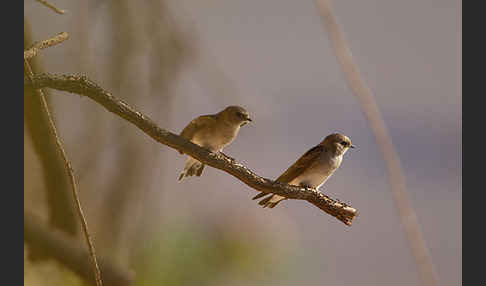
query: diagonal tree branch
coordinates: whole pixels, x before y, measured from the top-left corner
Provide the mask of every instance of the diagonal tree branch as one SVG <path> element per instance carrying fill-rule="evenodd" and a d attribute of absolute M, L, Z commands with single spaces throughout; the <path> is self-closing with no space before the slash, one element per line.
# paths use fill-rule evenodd
<path fill-rule="evenodd" d="M 67 11 L 60 9 L 59 9 L 53 5 L 44 0 L 36 0 L 40 3 L 49 8 L 55 12 L 59 14 L 63 14 Z"/>
<path fill-rule="evenodd" d="M 29 252 L 34 247 L 44 249 L 50 259 L 52 258 L 59 262 L 91 284 L 95 285 L 96 281 L 92 273 L 92 266 L 88 258 L 91 255 L 79 243 L 78 239 L 64 233 L 59 230 L 50 228 L 45 222 L 28 211 L 24 211 L 24 239 L 29 248 Z M 99 262 L 99 266 L 103 272 L 104 286 L 127 286 L 132 285 L 135 277 L 134 271 L 120 267 L 119 265 L 114 263 L 106 257 L 100 257 Z"/>
<path fill-rule="evenodd" d="M 36 91 L 37 95 L 41 98 L 41 104 L 44 111 L 48 120 L 51 131 L 55 139 L 55 142 L 58 149 L 65 164 L 66 169 L 72 189 L 73 195 L 76 205 L 76 209 L 80 218 L 83 231 L 89 251 L 94 273 L 97 286 L 102 286 L 101 273 L 97 262 L 94 245 L 91 239 L 88 229 L 87 223 L 82 209 L 77 190 L 77 186 L 74 177 L 73 170 L 65 152 L 60 138 L 57 133 L 57 131 L 48 107 L 47 102 L 43 93 L 41 89 L 37 87 Z M 33 77 L 33 72 L 30 65 L 27 60 L 24 59 L 24 71 L 29 77 Z"/>
<path fill-rule="evenodd" d="M 149 118 L 114 96 L 84 76 L 40 74 L 29 78 L 24 77 L 24 87 L 42 88 L 46 87 L 78 94 L 86 96 L 99 103 L 109 111 L 121 117 L 135 125 L 156 141 L 187 154 L 208 165 L 226 172 L 237 178 L 250 187 L 261 192 L 272 193 L 291 199 L 305 200 L 350 226 L 358 211 L 345 203 L 327 196 L 314 189 L 295 186 L 273 181 L 259 176 L 235 160 L 222 153 L 213 153 L 177 135 L 159 127 Z"/>
<path fill-rule="evenodd" d="M 68 39 L 68 33 L 64 32 L 61 32 L 55 36 L 50 38 L 46 40 L 35 43 L 28 49 L 24 51 L 24 60 L 29 59 L 35 56 L 39 50 L 44 49 L 48 47 L 53 46 L 62 42 Z"/>
<path fill-rule="evenodd" d="M 78 224 L 75 210 L 71 207 L 72 197 L 68 177 L 66 175 L 65 164 L 55 143 L 55 139 L 50 126 L 49 120 L 43 106 L 42 99 L 37 90 L 30 88 L 24 88 L 24 121 L 27 134 L 32 142 L 32 146 L 42 167 L 43 184 L 40 186 L 45 194 L 47 201 L 48 220 L 51 226 L 64 231 L 65 233 L 73 235 L 77 233 L 78 229 Z M 24 50 L 32 46 L 32 35 L 29 22 L 24 18 Z M 32 69 L 34 74 L 43 72 L 43 68 L 39 61 L 41 57 L 37 56 L 29 60 L 29 64 Z M 29 258 L 34 261 L 41 260 L 44 256 L 41 249 L 32 249 L 29 252 Z M 43 90 L 44 98 L 49 104 L 50 90 Z M 27 75 L 25 68 L 24 75 Z"/>

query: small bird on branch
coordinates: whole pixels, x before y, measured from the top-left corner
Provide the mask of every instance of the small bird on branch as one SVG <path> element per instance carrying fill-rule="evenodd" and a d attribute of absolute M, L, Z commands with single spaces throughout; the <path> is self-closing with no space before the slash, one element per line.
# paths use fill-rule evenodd
<path fill-rule="evenodd" d="M 334 133 L 329 135 L 319 144 L 309 150 L 303 155 L 282 174 L 276 181 L 289 184 L 317 189 L 327 181 L 327 180 L 341 164 L 343 156 L 349 148 L 355 148 L 348 137 L 339 133 Z M 281 201 L 287 198 L 274 194 L 269 194 L 270 195 L 262 200 L 258 203 L 264 207 L 273 208 Z M 258 199 L 268 194 L 262 192 L 252 199 Z"/>
<path fill-rule="evenodd" d="M 213 152 L 219 152 L 233 141 L 236 137 L 241 127 L 252 121 L 247 110 L 239 106 L 229 106 L 217 114 L 203 115 L 196 118 L 189 123 L 182 131 L 180 136 L 192 142 Z M 205 165 L 192 157 L 188 156 L 184 169 L 179 176 L 178 180 L 181 181 L 184 177 L 195 176 L 201 176 L 203 170 Z"/>

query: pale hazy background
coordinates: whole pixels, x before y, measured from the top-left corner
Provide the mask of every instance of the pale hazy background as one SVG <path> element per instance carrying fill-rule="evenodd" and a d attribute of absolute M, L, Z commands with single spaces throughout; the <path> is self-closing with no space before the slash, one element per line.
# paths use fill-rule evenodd
<path fill-rule="evenodd" d="M 419 285 L 417 270 L 397 214 L 381 156 L 356 98 L 348 87 L 334 54 L 314 1 L 270 0 L 218 1 L 168 0 L 168 15 L 158 22 L 157 10 L 146 1 L 51 1 L 69 13 L 57 15 L 34 1 L 24 1 L 24 14 L 31 26 L 34 39 L 41 40 L 65 30 L 71 37 L 64 43 L 41 52 L 44 69 L 50 73 L 84 74 L 153 119 L 162 127 L 177 133 L 194 117 L 219 111 L 228 105 L 239 104 L 248 109 L 255 121 L 242 129 L 237 140 L 224 151 L 264 177 L 275 178 L 301 155 L 331 132 L 339 131 L 347 135 L 358 148 L 348 152 L 340 168 L 321 190 L 356 207 L 360 214 L 350 228 L 304 201 L 286 201 L 273 210 L 263 209 L 250 199 L 257 194 L 235 178 L 221 171 L 208 167 L 201 178 L 192 178 L 176 183 L 185 159 L 174 150 L 155 142 L 138 130 L 86 98 L 53 91 L 52 102 L 56 122 L 77 175 L 85 210 L 98 251 L 138 269 L 131 253 L 142 249 L 152 257 L 143 259 L 145 272 L 137 271 L 136 285 L 202 285 Z M 365 81 L 374 94 L 401 160 L 408 192 L 440 279 L 440 286 L 461 286 L 461 223 L 462 181 L 461 160 L 461 2 L 455 0 L 365 1 L 332 1 L 335 14 Z M 185 35 L 188 56 L 163 72 L 167 83 L 157 83 L 158 74 L 149 72 L 159 65 L 153 56 L 165 52 L 163 43 L 153 49 L 148 43 L 152 30 L 168 23 Z M 29 189 L 37 184 L 39 170 L 26 136 L 25 151 L 25 207 L 42 214 L 43 193 Z M 134 30 L 129 46 L 121 40 L 128 31 L 122 25 L 115 36 L 110 11 L 115 10 L 119 2 L 130 3 L 127 10 Z M 107 202 L 117 195 L 117 186 L 125 186 L 127 195 L 119 208 L 111 211 L 121 225 L 114 231 L 106 227 Z M 214 233 L 245 246 L 237 254 L 224 256 L 219 264 L 208 262 L 223 248 L 213 237 Z M 47 274 L 32 267 L 25 275 L 25 282 L 43 280 L 37 277 Z M 160 278 L 160 272 L 174 273 L 173 267 L 184 273 L 170 280 Z M 199 241 L 211 244 L 207 251 L 191 251 Z M 113 56 L 124 51 L 116 60 L 125 62 L 113 69 Z M 168 54 L 161 63 L 176 57 Z M 193 271 L 201 266 L 205 271 Z"/>

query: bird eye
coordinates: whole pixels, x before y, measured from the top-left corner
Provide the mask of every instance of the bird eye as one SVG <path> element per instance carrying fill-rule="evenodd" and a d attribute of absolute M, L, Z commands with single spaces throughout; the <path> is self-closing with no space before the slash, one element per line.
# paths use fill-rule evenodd
<path fill-rule="evenodd" d="M 243 113 L 239 112 L 237 112 L 237 115 L 242 118 L 244 118 L 245 117 Z"/>
<path fill-rule="evenodd" d="M 341 144 L 341 145 L 346 146 L 347 146 L 347 142 L 346 141 L 342 141 Z"/>

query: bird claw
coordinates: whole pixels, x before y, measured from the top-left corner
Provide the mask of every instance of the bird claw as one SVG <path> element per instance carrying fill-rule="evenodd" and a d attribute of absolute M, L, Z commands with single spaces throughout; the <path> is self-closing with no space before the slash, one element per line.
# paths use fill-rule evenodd
<path fill-rule="evenodd" d="M 233 157 L 229 156 L 222 152 L 218 152 L 227 158 L 228 159 L 234 162 L 235 161 L 236 161 Z"/>

